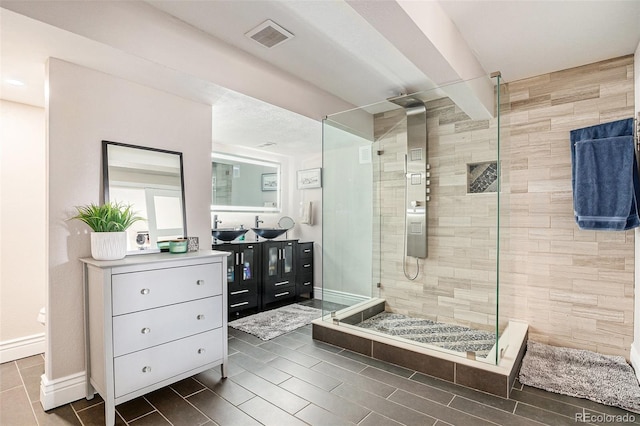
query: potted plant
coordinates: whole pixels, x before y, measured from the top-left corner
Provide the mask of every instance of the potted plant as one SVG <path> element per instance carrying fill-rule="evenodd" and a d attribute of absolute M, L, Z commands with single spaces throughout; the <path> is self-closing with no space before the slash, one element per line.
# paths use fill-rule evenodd
<path fill-rule="evenodd" d="M 144 220 L 142 217 L 136 216 L 136 212 L 132 210 L 131 205 L 127 205 L 120 203 L 111 202 L 100 205 L 92 204 L 81 206 L 75 206 L 77 214 L 71 218 L 80 220 L 85 223 L 92 229 L 91 238 L 91 253 L 93 258 L 97 260 L 115 260 L 125 258 L 127 249 L 126 236 L 126 229 L 139 220 Z"/>

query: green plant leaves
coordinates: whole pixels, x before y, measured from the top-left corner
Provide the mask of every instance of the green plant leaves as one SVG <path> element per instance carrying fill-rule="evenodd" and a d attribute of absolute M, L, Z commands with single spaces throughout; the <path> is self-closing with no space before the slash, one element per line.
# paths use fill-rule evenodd
<path fill-rule="evenodd" d="M 132 210 L 131 205 L 126 205 L 123 203 L 106 203 L 102 205 L 97 205 L 92 203 L 84 206 L 76 206 L 77 214 L 71 218 L 80 220 L 85 223 L 95 232 L 119 232 L 124 231 L 134 223 L 141 220 L 145 220 L 143 217 L 136 216 L 136 212 Z"/>

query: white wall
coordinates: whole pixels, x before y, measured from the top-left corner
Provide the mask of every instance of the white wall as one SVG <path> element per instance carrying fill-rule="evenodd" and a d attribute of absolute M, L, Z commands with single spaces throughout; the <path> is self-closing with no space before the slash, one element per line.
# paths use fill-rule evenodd
<path fill-rule="evenodd" d="M 48 61 L 47 75 L 49 90 L 47 105 L 49 183 L 48 188 L 48 298 L 47 349 L 43 384 L 75 375 L 84 370 L 82 299 L 82 270 L 78 258 L 91 255 L 88 228 L 78 221 L 66 221 L 72 214 L 73 206 L 101 201 L 101 140 L 108 140 L 183 152 L 188 231 L 190 236 L 198 236 L 202 242 L 211 237 L 209 216 L 211 172 L 210 158 L 211 142 L 211 107 L 53 58 Z M 56 405 L 70 402 L 58 399 Z"/>
<path fill-rule="evenodd" d="M 0 106 L 0 204 L 2 208 L 0 212 L 0 363 L 42 352 L 44 348 L 44 327 L 36 321 L 37 314 L 45 302 L 45 175 L 45 110 L 40 108 L 2 100 Z M 39 342 L 34 345 L 34 338 Z"/>
<path fill-rule="evenodd" d="M 323 225 L 322 214 L 323 206 L 322 202 L 323 198 L 322 188 L 297 189 L 297 171 L 322 167 L 322 154 L 319 152 L 304 158 L 297 159 L 294 175 L 291 178 L 293 182 L 294 192 L 292 199 L 292 207 L 293 213 L 291 216 L 296 222 L 296 234 L 300 241 L 314 242 L 314 286 L 315 290 L 314 297 L 319 299 L 321 294 L 318 290 L 322 288 L 323 281 L 322 266 L 323 234 Z M 301 224 L 300 216 L 301 214 L 300 208 L 303 203 L 312 202 L 312 224 Z"/>

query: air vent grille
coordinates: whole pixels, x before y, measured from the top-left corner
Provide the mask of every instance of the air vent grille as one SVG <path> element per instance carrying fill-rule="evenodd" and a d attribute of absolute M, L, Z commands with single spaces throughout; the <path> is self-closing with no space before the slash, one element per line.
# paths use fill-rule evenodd
<path fill-rule="evenodd" d="M 248 37 L 257 42 L 264 47 L 268 48 L 272 48 L 283 43 L 293 37 L 295 36 L 271 20 L 267 20 L 245 34 Z"/>

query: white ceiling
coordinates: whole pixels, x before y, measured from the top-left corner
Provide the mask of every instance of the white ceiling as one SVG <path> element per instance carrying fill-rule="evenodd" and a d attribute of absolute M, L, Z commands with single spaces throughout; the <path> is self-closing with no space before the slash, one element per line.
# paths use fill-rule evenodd
<path fill-rule="evenodd" d="M 293 154 L 319 150 L 319 116 L 379 101 L 398 93 L 425 90 L 443 82 L 443 75 L 431 75 L 419 61 L 429 62 L 430 58 L 409 59 L 403 54 L 398 36 L 421 51 L 429 52 L 408 28 L 395 28 L 393 43 L 374 21 L 385 20 L 384 10 L 365 17 L 361 10 L 383 4 L 372 0 L 276 1 L 229 1 L 67 2 L 15 2 L 3 0 L 0 12 L 1 98 L 36 105 L 44 105 L 44 63 L 47 57 L 54 56 L 213 105 L 214 142 L 255 147 L 267 142 L 277 142 L 268 151 Z M 640 1 L 492 1 L 471 1 L 441 1 L 437 3 L 457 28 L 463 39 L 459 47 L 473 53 L 486 73 L 499 70 L 507 82 L 633 53 L 640 41 Z M 288 91 L 272 94 L 258 82 L 231 87 L 222 80 L 213 78 L 213 67 L 226 67 L 224 63 L 207 64 L 206 58 L 210 57 L 214 48 L 230 51 L 247 63 L 261 67 L 267 77 L 277 75 L 310 88 L 309 96 L 291 101 L 297 94 Z M 293 39 L 271 49 L 266 49 L 243 35 L 266 19 L 271 19 L 295 35 Z M 154 40 L 142 31 L 134 32 L 136 24 L 162 20 L 181 31 L 171 50 L 152 44 Z M 128 25 L 98 28 L 82 15 L 94 9 L 108 7 L 129 13 Z M 200 58 L 201 70 L 189 66 L 189 54 Z M 8 86 L 5 79 L 19 79 L 27 84 L 22 87 Z M 135 44 L 121 39 L 130 33 L 137 37 Z M 295 105 L 318 105 L 314 111 Z M 243 89 L 254 98 L 237 93 Z M 396 0 L 401 7 L 410 2 Z"/>

